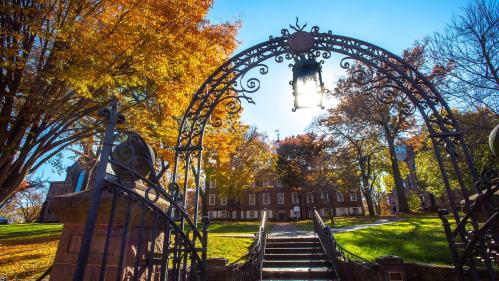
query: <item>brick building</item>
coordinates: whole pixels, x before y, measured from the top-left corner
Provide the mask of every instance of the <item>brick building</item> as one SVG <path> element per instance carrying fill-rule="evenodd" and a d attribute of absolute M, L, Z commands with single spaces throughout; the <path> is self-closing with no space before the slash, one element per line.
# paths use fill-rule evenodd
<path fill-rule="evenodd" d="M 267 175 L 260 178 L 249 188 L 239 194 L 238 198 L 230 198 L 217 192 L 216 180 L 210 180 L 207 189 L 208 206 L 207 207 L 209 218 L 217 220 L 253 220 L 261 218 L 264 209 L 267 209 L 268 219 L 276 221 L 281 221 L 294 220 L 298 216 L 299 219 L 312 219 L 314 206 L 322 217 L 338 216 L 357 215 L 364 215 L 364 210 L 360 191 L 341 192 L 332 187 L 317 189 L 305 189 L 298 190 L 281 185 L 274 175 Z"/>

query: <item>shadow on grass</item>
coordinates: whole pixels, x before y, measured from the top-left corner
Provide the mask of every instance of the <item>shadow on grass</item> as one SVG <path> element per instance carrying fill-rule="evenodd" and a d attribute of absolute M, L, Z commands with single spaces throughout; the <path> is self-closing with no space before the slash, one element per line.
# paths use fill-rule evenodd
<path fill-rule="evenodd" d="M 395 255 L 400 256 L 407 261 L 416 261 L 428 263 L 445 264 L 451 264 L 452 261 L 443 229 L 435 217 L 426 218 L 408 219 L 405 221 L 383 226 L 371 227 L 356 231 L 338 234 L 336 236 L 338 243 L 348 250 L 356 254 L 369 260 L 374 260 L 377 256 L 390 255 Z"/>
<path fill-rule="evenodd" d="M 62 229 L 62 224 L 20 224 L 16 225 L 4 225 L 0 226 L 0 244 L 10 244 L 14 242 L 17 244 L 22 244 L 31 243 L 36 241 L 51 240 L 58 239 L 61 233 Z"/>

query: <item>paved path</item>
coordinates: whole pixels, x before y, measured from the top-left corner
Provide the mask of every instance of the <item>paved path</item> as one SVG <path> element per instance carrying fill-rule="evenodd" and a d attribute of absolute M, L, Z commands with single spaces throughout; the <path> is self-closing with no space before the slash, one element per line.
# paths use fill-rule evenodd
<path fill-rule="evenodd" d="M 312 231 L 303 231 L 298 229 L 295 224 L 291 223 L 278 223 L 273 226 L 273 227 L 270 234 L 268 235 L 275 237 L 281 237 L 279 236 L 287 237 L 291 236 L 295 237 L 308 236 L 314 236 L 314 232 Z"/>
<path fill-rule="evenodd" d="M 315 236 L 314 231 L 299 230 L 294 223 L 275 223 L 269 235 L 274 237 L 278 237 L 280 236 L 284 237 L 289 236 L 302 237 Z M 332 229 L 333 233 L 338 233 L 349 232 L 364 229 L 369 227 L 390 224 L 401 220 L 397 218 L 392 219 L 381 219 L 374 222 L 350 226 L 335 228 Z M 251 238 L 255 237 L 255 234 L 249 233 L 242 233 L 240 234 L 211 234 L 214 236 L 226 237 L 243 238 Z"/>
<path fill-rule="evenodd" d="M 337 228 L 332 228 L 333 233 L 338 233 L 354 231 L 363 229 L 374 226 L 384 225 L 389 224 L 400 221 L 400 219 L 396 218 L 392 219 L 381 219 L 371 223 L 362 224 Z"/>

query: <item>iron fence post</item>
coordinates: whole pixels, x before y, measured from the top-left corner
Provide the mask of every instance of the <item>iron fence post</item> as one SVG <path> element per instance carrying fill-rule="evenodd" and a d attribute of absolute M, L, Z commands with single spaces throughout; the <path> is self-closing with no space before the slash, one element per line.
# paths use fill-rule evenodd
<path fill-rule="evenodd" d="M 108 120 L 104 136 L 101 153 L 93 188 L 91 191 L 91 199 L 81 244 L 76 267 L 73 277 L 73 281 L 81 281 L 83 280 L 86 267 L 96 221 L 98 213 L 98 209 L 100 202 L 108 160 L 111 153 L 114 131 L 115 125 L 117 124 L 119 115 L 120 115 L 117 111 L 117 100 L 111 100 L 111 109 L 104 109 L 103 112 L 106 116 Z"/>
<path fill-rule="evenodd" d="M 201 279 L 202 281 L 206 281 L 207 279 L 207 249 L 208 237 L 209 229 L 208 231 L 210 220 L 208 216 L 204 216 L 202 219 L 203 225 L 202 254 L 202 258 L 201 263 L 202 261 L 201 268 Z"/>

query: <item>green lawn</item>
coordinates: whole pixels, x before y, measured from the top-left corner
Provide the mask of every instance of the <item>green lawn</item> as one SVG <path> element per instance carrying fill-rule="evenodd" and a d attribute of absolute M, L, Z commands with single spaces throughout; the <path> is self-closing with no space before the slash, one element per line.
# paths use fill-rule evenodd
<path fill-rule="evenodd" d="M 249 234 L 253 234 L 259 231 L 260 221 L 238 221 L 236 222 L 232 221 L 220 222 L 222 221 L 211 222 L 209 227 L 210 235 L 228 235 Z M 267 230 L 269 231 L 272 229 L 273 223 L 268 221 L 267 226 Z"/>
<path fill-rule="evenodd" d="M 403 257 L 407 261 L 415 261 L 440 264 L 450 264 L 451 260 L 440 220 L 434 216 L 409 216 L 400 221 L 386 225 L 370 227 L 356 231 L 336 234 L 335 236 L 340 245 L 352 252 L 366 259 L 371 260 L 378 256 L 387 255 L 397 255 Z M 27 280 L 36 278 L 52 264 L 62 226 L 58 224 L 25 224 L 21 225 L 0 225 L 0 276 L 6 276 L 11 280 Z M 208 242 L 208 257 L 225 257 L 230 262 L 234 262 L 245 254 L 252 240 L 250 237 L 238 238 L 220 236 L 224 235 L 232 235 L 251 234 L 258 231 L 259 221 L 252 222 L 213 222 L 210 226 L 210 232 Z M 335 227 L 349 226 L 372 222 L 381 218 L 365 217 L 341 217 L 335 219 Z M 312 221 L 302 221 L 297 223 L 300 229 L 309 230 L 313 229 Z M 273 227 L 271 222 L 269 228 Z"/>
<path fill-rule="evenodd" d="M 0 276 L 5 276 L 11 280 L 33 280 L 40 276 L 53 262 L 59 238 L 62 228 L 62 224 L 15 224 L 13 225 L 0 225 Z M 217 235 L 232 233 L 236 235 L 257 232 L 259 222 L 238 222 L 236 223 L 214 223 L 210 225 L 210 229 L 208 251 L 208 257 L 223 257 L 227 258 L 229 262 L 234 262 L 247 253 L 248 246 L 249 246 L 253 238 L 242 238 L 222 237 Z"/>
<path fill-rule="evenodd" d="M 241 238 L 229 237 L 211 236 L 208 240 L 208 257 L 223 257 L 227 259 L 229 263 L 233 262 L 237 260 L 246 254 L 249 247 L 253 239 L 251 238 Z"/>
<path fill-rule="evenodd" d="M 30 241 L 40 239 L 40 240 L 51 239 L 56 239 L 60 236 L 63 224 L 15 224 L 13 225 L 0 225 L 0 243 L 12 242 L 17 241 Z"/>
<path fill-rule="evenodd" d="M 417 217 L 406 217 L 401 221 L 386 225 L 371 227 L 351 232 L 339 233 L 335 235 L 336 239 L 341 246 L 365 259 L 373 261 L 376 256 L 391 255 L 396 255 L 402 257 L 406 261 L 414 261 L 439 264 L 451 264 L 452 261 L 447 243 L 440 219 L 434 216 L 421 216 Z"/>

